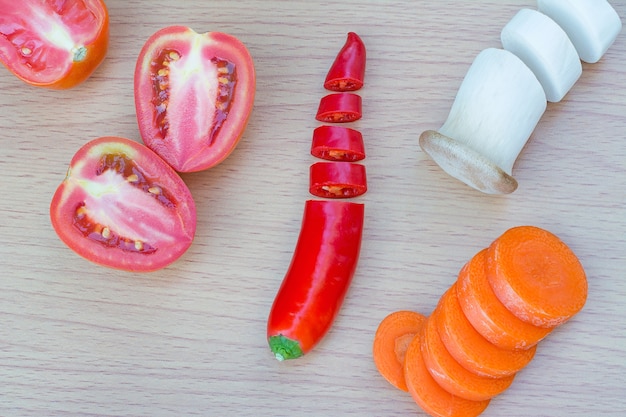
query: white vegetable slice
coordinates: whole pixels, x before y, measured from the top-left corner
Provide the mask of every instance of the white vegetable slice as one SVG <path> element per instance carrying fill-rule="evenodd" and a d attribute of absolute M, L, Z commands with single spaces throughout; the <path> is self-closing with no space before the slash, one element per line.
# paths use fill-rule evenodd
<path fill-rule="evenodd" d="M 501 39 L 504 48 L 518 56 L 534 73 L 543 87 L 548 101 L 557 102 L 563 98 L 580 77 L 582 73 L 582 66 L 576 49 L 563 29 L 554 20 L 536 10 L 522 9 L 512 18 L 502 30 Z"/>
<path fill-rule="evenodd" d="M 460 87 L 447 119 L 439 131 L 427 130 L 420 135 L 420 147 L 447 173 L 479 191 L 490 194 L 509 194 L 517 188 L 517 181 L 511 176 L 512 166 L 546 109 L 547 101 L 543 88 L 532 71 L 515 55 L 508 51 L 489 47 L 478 54 L 468 71 Z"/>
<path fill-rule="evenodd" d="M 596 63 L 614 42 L 622 27 L 621 21 L 617 13 L 606 0 L 538 0 L 539 11 L 547 15 L 560 25 L 568 35 L 575 47 L 581 60 L 588 63 Z"/>

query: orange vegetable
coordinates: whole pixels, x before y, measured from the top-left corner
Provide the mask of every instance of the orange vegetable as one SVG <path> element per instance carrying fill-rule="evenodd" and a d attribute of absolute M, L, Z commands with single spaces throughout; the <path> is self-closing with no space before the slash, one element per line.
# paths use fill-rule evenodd
<path fill-rule="evenodd" d="M 539 327 L 552 328 L 565 322 L 582 309 L 585 303 L 588 289 L 585 271 L 577 257 L 565 243 L 552 233 L 534 226 L 519 226 L 508 230 L 492 243 L 488 250 L 486 268 L 487 278 L 498 299 L 518 318 Z"/>
<path fill-rule="evenodd" d="M 550 333 L 550 329 L 541 328 L 525 322 L 519 319 L 502 304 L 496 296 L 489 283 L 485 272 L 486 254 L 488 252 L 484 249 L 473 256 L 471 260 L 463 266 L 458 276 L 456 287 L 458 300 L 465 315 L 476 330 L 484 337 L 495 345 L 503 349 L 528 349 L 535 345 Z"/>
<path fill-rule="evenodd" d="M 408 390 L 415 402 L 426 412 L 434 417 L 475 417 L 479 415 L 486 409 L 489 404 L 490 400 L 474 401 L 461 398 L 450 393 L 441 387 L 433 378 L 426 367 L 422 354 L 422 341 L 420 335 L 416 335 L 410 343 L 406 352 L 404 372 Z"/>
<path fill-rule="evenodd" d="M 476 374 L 468 370 L 453 358 L 444 345 L 439 335 L 437 322 L 440 317 L 434 312 L 427 320 L 421 331 L 422 345 L 422 355 L 426 367 L 435 381 L 443 388 L 452 394 L 465 399 L 476 401 L 488 400 L 506 390 L 512 384 L 515 374 L 499 378 L 487 377 Z M 451 289 L 448 293 L 455 290 Z"/>
<path fill-rule="evenodd" d="M 406 351 L 411 341 L 419 331 L 426 319 L 422 314 L 416 312 L 405 310 L 401 310 L 392 313 L 385 317 L 380 323 L 374 336 L 373 349 L 373 356 L 376 367 L 382 376 L 395 387 L 404 391 L 408 390 L 405 380 L 404 373 L 404 363 Z"/>
<path fill-rule="evenodd" d="M 499 348 L 481 335 L 472 325 L 461 309 L 456 290 L 456 283 L 443 295 L 433 314 L 437 316 L 437 328 L 440 338 L 452 357 L 468 370 L 476 374 L 489 377 L 504 377 L 514 374 L 526 366 L 532 359 L 536 351 L 536 346 L 523 350 L 511 350 Z"/>

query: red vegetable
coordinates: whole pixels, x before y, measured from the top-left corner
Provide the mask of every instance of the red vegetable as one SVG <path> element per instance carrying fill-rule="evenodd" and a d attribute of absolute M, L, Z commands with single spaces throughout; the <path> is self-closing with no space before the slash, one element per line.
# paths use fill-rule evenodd
<path fill-rule="evenodd" d="M 267 335 L 270 348 L 278 360 L 295 359 L 310 351 L 326 334 L 338 313 L 347 292 L 356 268 L 360 251 L 364 214 L 364 204 L 332 200 L 308 200 L 305 205 L 302 226 L 291 263 L 272 306 L 267 325 Z"/>
<path fill-rule="evenodd" d="M 366 171 L 364 165 L 356 163 L 344 162 L 329 162 L 325 161 L 312 164 L 310 168 L 310 184 L 309 189 L 310 193 L 318 197 L 329 198 L 348 198 L 360 196 L 367 191 Z"/>
<path fill-rule="evenodd" d="M 359 36 L 353 32 L 349 32 L 347 36 L 346 42 L 335 59 L 328 73 L 324 83 L 325 88 L 332 91 L 354 91 L 359 89 L 363 86 L 364 80 L 366 60 L 366 50 L 364 44 Z"/>
<path fill-rule="evenodd" d="M 0 61 L 15 75 L 28 84 L 55 89 L 65 89 L 73 87 L 87 79 L 105 58 L 109 39 L 109 16 L 104 2 L 99 0 L 50 1 L 33 0 L 0 0 Z"/>
<path fill-rule="evenodd" d="M 179 172 L 190 172 L 208 169 L 223 161 L 236 147 L 244 131 L 253 106 L 255 91 L 255 71 L 252 59 L 244 44 L 231 35 L 218 32 L 199 34 L 187 27 L 174 26 L 162 29 L 154 34 L 145 44 L 138 58 L 134 76 L 136 112 L 141 135 L 145 143 Z"/>
<path fill-rule="evenodd" d="M 337 123 L 343 123 L 352 122 L 358 120 L 362 117 L 362 100 L 360 96 L 353 93 L 343 92 L 341 93 L 334 93 L 324 96 L 320 101 L 316 117 L 317 120 L 322 122 Z"/>
<path fill-rule="evenodd" d="M 87 143 L 73 157 L 66 177 L 55 193 L 50 206 L 50 214 L 53 227 L 63 242 L 80 255 L 89 260 L 105 266 L 132 271 L 151 271 L 165 267 L 180 257 L 192 243 L 196 228 L 196 208 L 189 189 L 175 171 L 147 147 L 128 139 L 113 137 L 103 137 Z"/>
<path fill-rule="evenodd" d="M 316 157 L 327 160 L 352 162 L 359 161 L 365 158 L 365 152 L 362 134 L 357 130 L 342 126 L 334 126 L 324 125 L 318 127 L 314 130 L 311 149 L 311 154 Z"/>

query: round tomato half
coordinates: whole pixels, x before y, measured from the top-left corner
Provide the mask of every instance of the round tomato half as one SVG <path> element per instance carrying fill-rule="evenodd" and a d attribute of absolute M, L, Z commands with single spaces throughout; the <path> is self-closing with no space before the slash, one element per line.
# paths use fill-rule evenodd
<path fill-rule="evenodd" d="M 125 138 L 113 137 L 103 137 L 87 143 L 73 157 L 66 177 L 53 196 L 50 208 L 51 222 L 60 239 L 77 253 L 90 261 L 113 268 L 135 271 L 152 271 L 165 267 L 179 258 L 191 245 L 196 231 L 196 209 L 191 193 L 179 175 L 157 155 L 143 145 Z"/>
<path fill-rule="evenodd" d="M 107 52 L 109 37 L 109 16 L 104 2 L 99 0 L 0 0 L 0 61 L 19 78 L 32 85 L 57 89 L 71 88 L 88 78 L 103 60 Z"/>
<path fill-rule="evenodd" d="M 256 78 L 252 59 L 245 45 L 233 36 L 219 32 L 198 33 L 187 27 L 173 26 L 162 29 L 149 38 L 140 52 L 134 75 L 135 101 L 138 123 L 143 142 L 179 172 L 192 172 L 208 169 L 223 161 L 236 147 L 244 131 L 253 106 Z"/>

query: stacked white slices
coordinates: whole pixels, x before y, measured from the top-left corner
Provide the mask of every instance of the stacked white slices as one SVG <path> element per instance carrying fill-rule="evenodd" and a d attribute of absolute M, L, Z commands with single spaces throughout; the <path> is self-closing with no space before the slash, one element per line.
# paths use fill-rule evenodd
<path fill-rule="evenodd" d="M 582 75 L 581 60 L 588 63 L 597 62 L 615 40 L 622 27 L 620 17 L 606 0 L 538 0 L 539 11 L 522 8 L 501 31 L 502 49 L 489 48 L 481 52 L 473 62 L 461 85 L 446 121 L 438 131 L 426 130 L 420 137 L 420 146 L 447 173 L 477 190 L 490 194 L 507 194 L 516 190 L 518 183 L 512 176 L 512 167 L 546 109 L 547 102 L 560 102 Z"/>

